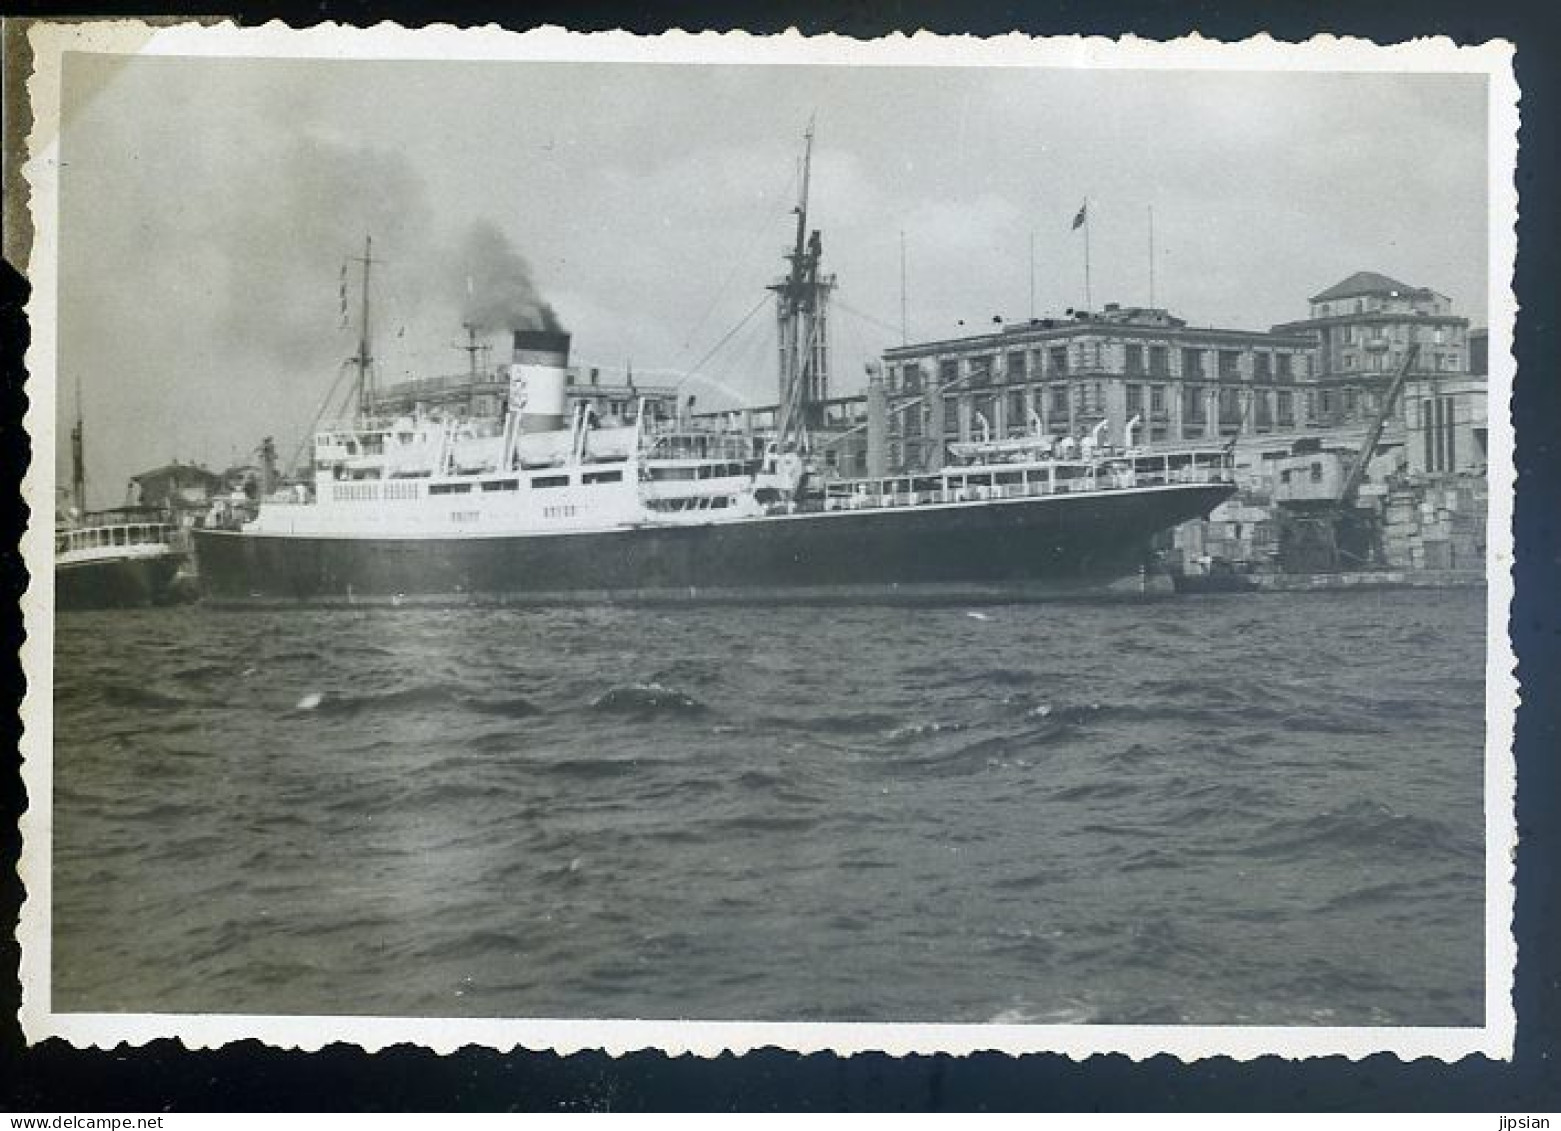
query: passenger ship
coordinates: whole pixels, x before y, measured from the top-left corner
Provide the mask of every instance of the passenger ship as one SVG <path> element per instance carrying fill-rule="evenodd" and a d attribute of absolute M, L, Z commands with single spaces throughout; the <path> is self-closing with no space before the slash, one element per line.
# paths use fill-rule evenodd
<path fill-rule="evenodd" d="M 421 415 L 322 431 L 314 440 L 313 483 L 263 501 L 255 518 L 238 528 L 195 531 L 201 583 L 216 600 L 490 599 L 531 601 L 900 598 L 951 596 L 1039 597 L 1090 590 L 1141 569 L 1152 534 L 1206 513 L 1232 493 L 1230 455 L 1221 449 L 1156 453 L 1065 441 L 1061 453 L 1045 439 L 953 446 L 956 462 L 936 472 L 813 483 L 800 453 L 770 437 L 653 419 L 643 402 L 631 420 L 598 419 L 588 404 L 568 412 L 565 391 L 568 336 L 546 331 L 516 331 L 509 410 L 495 423 Z"/>
<path fill-rule="evenodd" d="M 817 314 L 831 281 L 820 274 L 820 233 L 807 231 L 807 155 L 788 276 L 777 284 L 782 341 L 781 407 L 775 431 L 759 435 L 653 417 L 644 401 L 624 418 L 604 418 L 567 396 L 568 334 L 546 329 L 515 329 L 505 412 L 495 420 L 419 412 L 387 420 L 365 411 L 350 425 L 315 434 L 311 482 L 264 500 L 254 518 L 233 529 L 212 525 L 194 532 L 200 580 L 207 596 L 218 601 L 507 600 L 536 602 L 622 600 L 783 600 L 1043 597 L 1092 590 L 1143 569 L 1153 534 L 1207 513 L 1233 492 L 1229 452 L 1219 449 L 1158 453 L 1103 448 L 1099 436 L 1054 442 L 1038 435 L 949 447 L 953 464 L 927 473 L 822 481 L 809 473 L 806 412 L 824 319 Z M 371 353 L 366 327 L 371 244 L 365 251 L 358 404 L 364 408 Z M 885 433 L 869 412 L 868 452 Z M 885 411 L 881 386 L 868 402 Z"/>

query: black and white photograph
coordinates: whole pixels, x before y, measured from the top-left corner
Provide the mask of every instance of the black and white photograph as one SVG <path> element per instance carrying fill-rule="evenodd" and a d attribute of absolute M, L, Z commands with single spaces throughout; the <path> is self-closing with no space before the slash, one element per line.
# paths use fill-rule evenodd
<path fill-rule="evenodd" d="M 1508 45 L 1063 40 L 828 42 L 807 39 L 334 29 L 36 27 L 29 478 L 22 1020 L 31 1040 L 328 1043 L 718 1052 L 745 1049 L 1428 1056 L 1509 1055 L 1512 1038 L 1511 416 L 1516 92 Z"/>

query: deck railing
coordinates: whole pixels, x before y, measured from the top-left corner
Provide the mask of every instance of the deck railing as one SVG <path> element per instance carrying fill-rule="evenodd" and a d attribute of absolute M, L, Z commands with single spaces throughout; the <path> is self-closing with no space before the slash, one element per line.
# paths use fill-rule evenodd
<path fill-rule="evenodd" d="M 1222 453 L 1199 453 L 1181 457 L 1187 462 L 1170 465 L 1177 457 L 1087 465 L 1062 464 L 1018 470 L 949 470 L 933 475 L 891 477 L 881 480 L 844 481 L 828 485 L 824 499 L 804 508 L 829 511 L 919 506 L 1107 491 L 1158 486 L 1232 483 L 1232 466 Z"/>

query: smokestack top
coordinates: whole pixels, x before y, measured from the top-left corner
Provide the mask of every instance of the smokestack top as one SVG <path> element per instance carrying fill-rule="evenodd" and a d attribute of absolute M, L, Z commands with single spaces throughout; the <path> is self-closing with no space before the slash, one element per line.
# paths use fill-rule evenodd
<path fill-rule="evenodd" d="M 568 332 L 554 330 L 516 329 L 513 333 L 514 360 L 518 363 L 545 364 L 567 364 L 571 338 Z"/>

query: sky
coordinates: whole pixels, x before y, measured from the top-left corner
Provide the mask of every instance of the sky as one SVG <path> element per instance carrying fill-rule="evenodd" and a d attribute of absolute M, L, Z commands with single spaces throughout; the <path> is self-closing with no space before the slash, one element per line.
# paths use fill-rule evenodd
<path fill-rule="evenodd" d="M 1084 235 L 1070 224 L 1087 198 L 1093 303 L 1149 303 L 1149 213 L 1153 209 L 1155 302 L 1193 323 L 1255 330 L 1306 316 L 1308 296 L 1361 269 L 1448 294 L 1457 312 L 1484 326 L 1487 279 L 1486 82 L 1481 76 L 980 68 L 234 60 L 70 55 L 65 62 L 60 176 L 59 421 L 64 436 L 81 389 L 91 506 L 122 502 L 128 476 L 175 459 L 221 467 L 250 460 L 263 437 L 274 436 L 284 462 L 300 451 L 356 340 L 356 266 L 342 327 L 342 266 L 374 238 L 373 327 L 381 381 L 461 371 L 462 321 L 477 321 L 503 360 L 505 321 L 554 319 L 573 334 L 573 359 L 617 378 L 630 363 L 640 382 L 678 383 L 704 407 L 773 402 L 776 377 L 774 314 L 765 292 L 792 237 L 804 130 L 816 122 L 809 214 L 838 283 L 833 329 L 835 391 L 858 391 L 866 362 L 902 340 L 945 338 L 1084 305 Z"/>

